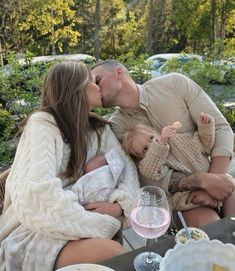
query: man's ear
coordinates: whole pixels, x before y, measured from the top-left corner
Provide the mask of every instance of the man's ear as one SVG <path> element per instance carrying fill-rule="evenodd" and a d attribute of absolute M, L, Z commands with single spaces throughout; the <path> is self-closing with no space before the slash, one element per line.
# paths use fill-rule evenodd
<path fill-rule="evenodd" d="M 123 76 L 124 72 L 122 68 L 123 67 L 117 67 L 115 70 L 115 74 L 117 79 L 120 80 Z"/>

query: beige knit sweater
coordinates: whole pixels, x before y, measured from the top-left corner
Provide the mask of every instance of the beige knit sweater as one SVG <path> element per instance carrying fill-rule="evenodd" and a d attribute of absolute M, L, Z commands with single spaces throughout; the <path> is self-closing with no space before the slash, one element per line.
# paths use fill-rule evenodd
<path fill-rule="evenodd" d="M 65 189 L 72 180 L 60 178 L 60 174 L 65 168 L 67 164 L 70 151 L 69 147 L 63 140 L 52 116 L 46 113 L 41 112 L 37 112 L 30 117 L 20 140 L 16 154 L 6 185 L 5 197 L 3 213 L 0 219 L 0 241 L 10 234 L 17 226 L 21 224 L 32 231 L 40 233 L 44 235 L 63 240 L 77 240 L 81 238 L 112 238 L 120 227 L 120 222 L 116 219 L 108 215 L 87 211 L 78 202 L 77 196 L 71 191 Z M 119 143 L 107 125 L 102 135 L 101 144 L 101 154 L 114 148 L 119 149 L 121 155 L 126 167 L 125 173 L 123 181 L 118 188 L 114 190 L 109 199 L 109 203 L 117 201 L 122 207 L 126 218 L 130 215 L 131 207 L 139 186 L 136 169 L 132 161 L 122 151 Z M 87 154 L 87 160 L 96 155 L 97 143 L 97 137 L 92 132 L 90 144 Z"/>

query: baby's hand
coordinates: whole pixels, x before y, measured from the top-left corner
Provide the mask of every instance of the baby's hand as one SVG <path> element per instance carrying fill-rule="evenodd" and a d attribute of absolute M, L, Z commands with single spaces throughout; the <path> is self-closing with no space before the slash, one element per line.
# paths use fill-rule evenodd
<path fill-rule="evenodd" d="M 199 118 L 199 123 L 202 124 L 208 124 L 212 122 L 212 116 L 211 116 L 208 114 L 201 112 Z"/>
<path fill-rule="evenodd" d="M 169 138 L 173 138 L 176 134 L 176 128 L 175 128 L 172 126 L 167 126 L 163 128 L 162 131 L 162 132 L 158 140 L 158 143 L 163 145 L 167 143 L 167 141 Z"/>
<path fill-rule="evenodd" d="M 103 155 L 98 155 L 92 158 L 85 164 L 84 169 L 84 173 L 87 173 L 100 167 L 107 165 L 107 162 L 105 158 L 105 155 L 101 154 Z"/>

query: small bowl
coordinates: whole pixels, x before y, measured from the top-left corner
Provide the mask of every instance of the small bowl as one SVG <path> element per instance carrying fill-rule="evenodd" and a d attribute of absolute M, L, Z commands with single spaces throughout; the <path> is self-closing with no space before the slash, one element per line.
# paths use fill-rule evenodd
<path fill-rule="evenodd" d="M 205 231 L 201 230 L 200 228 L 192 227 L 188 227 L 188 229 L 191 235 L 191 239 L 192 239 L 196 241 L 197 241 L 201 239 L 205 239 L 209 240 L 209 238 Z M 183 244 L 187 242 L 185 241 L 191 240 L 187 238 L 184 227 L 176 234 L 175 238 L 175 242 L 177 243 L 181 243 Z"/>

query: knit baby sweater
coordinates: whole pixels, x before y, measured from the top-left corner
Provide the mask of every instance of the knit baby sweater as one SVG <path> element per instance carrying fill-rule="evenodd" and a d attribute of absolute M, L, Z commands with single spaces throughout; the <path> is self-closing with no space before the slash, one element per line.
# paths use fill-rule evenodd
<path fill-rule="evenodd" d="M 15 229 L 21 224 L 33 232 L 37 232 L 46 236 L 63 240 L 77 240 L 81 238 L 112 238 L 120 227 L 120 222 L 115 218 L 111 216 L 94 212 L 87 211 L 78 202 L 78 197 L 71 191 L 65 188 L 74 180 L 60 178 L 61 174 L 65 169 L 69 158 L 70 150 L 69 146 L 63 141 L 62 137 L 53 117 L 49 114 L 44 112 L 37 112 L 30 117 L 25 128 L 20 140 L 12 167 L 6 183 L 5 199 L 3 213 L 0 219 L 0 242 L 4 239 Z M 125 217 L 128 217 L 130 213 L 132 204 L 139 186 L 136 169 L 132 161 L 122 151 L 119 143 L 107 125 L 101 136 L 101 147 L 100 152 L 104 153 L 114 148 L 118 149 L 126 168 L 122 183 L 113 192 L 110 196 L 109 202 L 118 202 L 123 209 Z M 91 133 L 90 143 L 87 153 L 87 161 L 96 155 L 98 143 L 95 133 Z"/>
<path fill-rule="evenodd" d="M 209 155 L 215 140 L 215 133 L 214 120 L 209 124 L 202 124 L 198 123 L 198 132 L 196 132 L 192 135 L 185 133 L 181 134 L 180 129 L 174 138 L 168 140 L 168 144 L 162 145 L 154 140 L 151 142 L 148 150 L 144 158 L 139 161 L 138 166 L 141 174 L 145 177 L 152 181 L 159 182 L 159 184 L 169 195 L 168 190 L 169 183 L 173 172 L 175 171 L 190 174 L 196 172 L 208 172 L 210 164 Z M 185 192 L 181 193 L 176 193 L 172 199 L 172 209 L 185 210 L 197 207 L 192 204 L 188 205 L 186 203 L 190 192 Z"/>
<path fill-rule="evenodd" d="M 198 132 L 195 132 L 194 135 L 186 134 L 187 133 L 181 134 L 179 129 L 179 131 L 174 138 L 168 140 L 168 144 L 162 145 L 153 140 L 150 144 L 149 148 L 144 158 L 140 160 L 139 165 L 140 173 L 151 180 L 157 181 L 163 178 L 169 170 L 169 168 L 173 169 L 173 170 L 189 174 L 195 172 L 208 171 L 210 163 L 209 156 L 211 150 L 213 146 L 215 138 L 215 134 L 214 121 L 209 124 L 202 124 L 198 123 Z"/>

